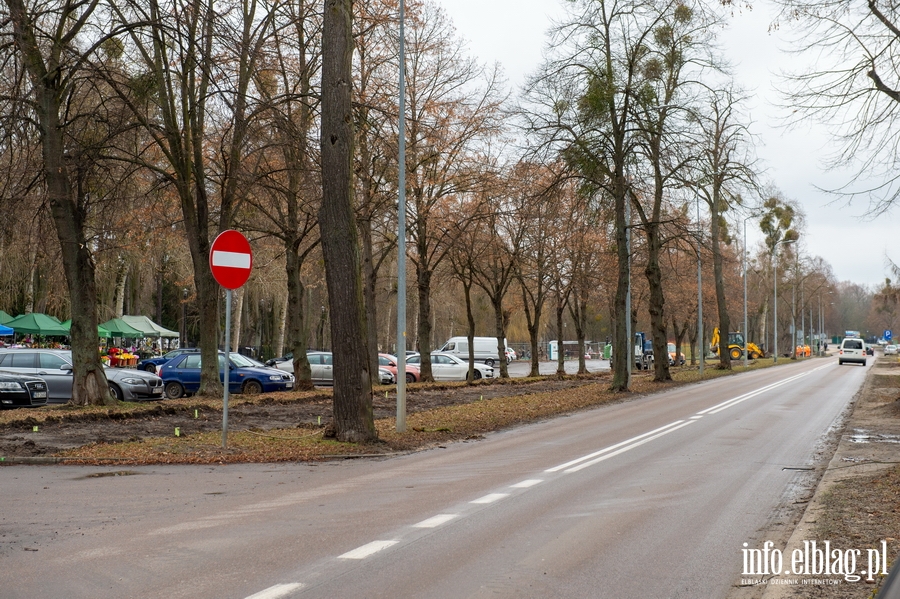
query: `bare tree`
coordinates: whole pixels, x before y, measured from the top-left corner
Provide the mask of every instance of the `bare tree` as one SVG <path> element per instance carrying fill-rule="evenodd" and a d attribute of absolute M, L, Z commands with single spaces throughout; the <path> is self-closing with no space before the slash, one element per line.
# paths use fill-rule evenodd
<path fill-rule="evenodd" d="M 830 161 L 830 167 L 855 167 L 856 174 L 842 187 L 832 191 L 845 197 L 869 197 L 871 214 L 880 214 L 894 205 L 900 193 L 900 178 L 896 158 L 900 151 L 900 83 L 896 66 L 900 57 L 900 4 L 867 0 L 781 0 L 782 11 L 780 22 L 796 30 L 793 46 L 798 55 L 810 58 L 801 63 L 809 66 L 789 74 L 785 102 L 794 115 L 793 124 L 807 117 L 824 122 L 839 148 Z"/>
<path fill-rule="evenodd" d="M 366 442 L 376 439 L 371 392 L 370 364 L 365 312 L 360 271 L 359 247 L 352 198 L 352 164 L 353 149 L 351 69 L 353 48 L 352 29 L 352 0 L 325 0 L 323 28 L 322 75 L 322 108 L 320 138 L 323 193 L 323 200 L 319 218 L 331 316 L 331 335 L 334 354 L 334 394 L 333 407 L 335 435 L 339 440 L 349 442 Z"/>
<path fill-rule="evenodd" d="M 731 370 L 731 359 L 738 358 L 728 350 L 728 333 L 731 327 L 727 304 L 721 243 L 731 244 L 725 213 L 733 206 L 743 204 L 741 190 L 753 191 L 757 189 L 755 162 L 751 154 L 751 141 L 750 134 L 738 110 L 742 99 L 735 90 L 729 88 L 710 91 L 708 109 L 698 118 L 702 136 L 699 142 L 699 158 L 696 164 L 696 174 L 691 187 L 706 202 L 710 212 L 710 248 L 712 252 L 718 316 L 718 327 L 723 340 L 719 348 L 719 369 Z"/>
<path fill-rule="evenodd" d="M 89 177 L 96 154 L 95 143 L 78 122 L 91 119 L 80 109 L 101 110 L 101 106 L 83 106 L 76 97 L 91 87 L 84 66 L 97 47 L 90 44 L 86 52 L 79 48 L 91 28 L 97 3 L 73 4 L 50 3 L 27 7 L 22 0 L 4 0 L 9 13 L 3 34 L 20 55 L 20 68 L 31 84 L 29 92 L 23 80 L 18 82 L 24 94 L 19 109 L 27 107 L 33 116 L 22 112 L 17 115 L 24 120 L 33 120 L 39 130 L 42 156 L 42 175 L 61 250 L 61 256 L 73 314 L 71 334 L 74 369 L 71 403 L 81 405 L 114 404 L 97 350 L 97 298 L 94 261 L 87 233 L 89 214 Z M 7 60 L 16 60 L 7 52 Z"/>

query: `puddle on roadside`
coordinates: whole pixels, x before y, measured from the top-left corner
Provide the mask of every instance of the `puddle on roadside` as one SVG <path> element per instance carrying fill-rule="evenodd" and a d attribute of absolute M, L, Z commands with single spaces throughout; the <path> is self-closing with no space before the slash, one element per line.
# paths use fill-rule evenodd
<path fill-rule="evenodd" d="M 876 433 L 864 430 L 855 430 L 852 434 L 848 435 L 847 440 L 852 443 L 859 443 L 859 444 L 872 442 L 885 443 L 891 443 L 900 444 L 900 435 Z"/>

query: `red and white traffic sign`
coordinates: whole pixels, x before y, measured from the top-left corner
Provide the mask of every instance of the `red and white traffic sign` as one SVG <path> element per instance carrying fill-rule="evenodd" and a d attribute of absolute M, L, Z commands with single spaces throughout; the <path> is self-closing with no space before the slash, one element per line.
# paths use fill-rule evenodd
<path fill-rule="evenodd" d="M 234 290 L 244 285 L 251 274 L 253 258 L 249 242 L 243 234 L 235 230 L 226 230 L 219 234 L 212 244 L 210 251 L 210 266 L 213 277 L 219 284 L 227 289 Z"/>

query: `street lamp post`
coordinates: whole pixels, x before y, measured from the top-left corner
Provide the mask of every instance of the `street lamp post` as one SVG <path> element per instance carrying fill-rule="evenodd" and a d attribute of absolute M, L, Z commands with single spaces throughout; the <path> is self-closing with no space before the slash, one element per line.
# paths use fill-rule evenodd
<path fill-rule="evenodd" d="M 700 197 L 698 193 L 697 198 L 697 215 L 698 227 L 697 250 L 697 256 L 698 268 L 697 272 L 698 282 L 698 333 L 699 373 L 701 380 L 704 372 L 705 350 L 705 344 L 703 334 L 702 291 L 702 269 L 700 239 Z M 727 330 L 724 334 L 727 341 Z M 722 343 L 720 339 L 720 352 Z"/>
<path fill-rule="evenodd" d="M 742 259 L 743 265 L 743 315 L 744 319 L 743 324 L 744 343 L 743 354 L 743 364 L 745 368 L 748 366 L 748 354 L 747 347 L 749 342 L 748 325 L 747 290 L 747 220 L 756 216 L 755 214 L 751 214 L 743 219 L 743 255 Z"/>
<path fill-rule="evenodd" d="M 773 362 L 777 364 L 778 352 L 778 332 L 777 309 L 777 249 L 778 245 L 794 243 L 796 239 L 783 239 L 775 243 L 773 250 L 773 264 L 774 286 L 774 347 Z"/>

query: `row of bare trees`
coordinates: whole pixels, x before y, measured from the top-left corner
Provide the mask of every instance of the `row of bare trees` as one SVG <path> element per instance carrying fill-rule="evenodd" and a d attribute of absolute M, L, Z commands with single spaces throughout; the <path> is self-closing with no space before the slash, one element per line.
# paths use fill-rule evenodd
<path fill-rule="evenodd" d="M 73 316 L 74 403 L 111 402 L 95 345 L 99 315 L 120 315 L 126 306 L 173 315 L 189 301 L 203 357 L 201 394 L 221 392 L 215 357 L 220 342 L 221 294 L 208 268 L 209 245 L 219 232 L 234 227 L 249 233 L 259 267 L 237 301 L 235 335 L 267 336 L 275 351 L 292 350 L 298 386 L 311 385 L 305 351 L 328 318 L 335 357 L 335 425 L 337 437 L 354 442 L 373 438 L 370 378 L 377 372 L 376 349 L 389 347 L 390 306 L 396 301 L 398 44 L 395 1 L 121 0 L 77 2 L 4 0 L 0 80 L 0 155 L 5 165 L 0 200 L 13 225 L 2 237 L 4 255 L 15 255 L 0 272 L 0 301 L 32 310 L 39 305 Z M 436 305 L 463 305 L 468 336 L 476 335 L 477 302 L 486 302 L 501 357 L 512 318 L 525 317 L 534 375 L 547 328 L 561 341 L 568 321 L 582 347 L 594 320 L 603 320 L 614 342 L 614 388 L 628 389 L 627 362 L 631 354 L 626 324 L 648 317 L 655 353 L 665 355 L 669 337 L 703 343 L 693 328 L 697 304 L 690 294 L 697 257 L 712 265 L 718 327 L 727 332 L 736 303 L 734 265 L 742 262 L 730 231 L 736 210 L 755 207 L 760 185 L 740 96 L 717 57 L 712 35 L 719 17 L 703 4 L 668 0 L 577 0 L 552 36 L 547 59 L 515 106 L 506 93 L 501 74 L 468 57 L 445 14 L 430 0 L 408 2 L 406 53 L 408 249 L 415 290 L 414 328 L 425 381 L 430 379 Z M 758 206 L 770 254 L 779 242 L 797 232 L 786 201 Z M 667 360 L 655 360 L 655 380 L 669 379 Z M 756 309 L 765 311 L 764 282 L 758 282 Z M 67 292 L 45 283 L 62 272 Z M 624 308 L 631 292 L 633 313 Z"/>

